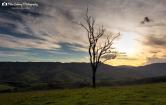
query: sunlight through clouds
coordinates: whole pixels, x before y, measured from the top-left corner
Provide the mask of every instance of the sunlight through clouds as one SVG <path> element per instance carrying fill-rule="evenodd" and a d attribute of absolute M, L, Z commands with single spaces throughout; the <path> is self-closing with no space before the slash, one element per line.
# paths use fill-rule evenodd
<path fill-rule="evenodd" d="M 97 26 L 103 25 L 107 31 L 115 33 L 121 32 L 120 38 L 114 43 L 117 51 L 126 53 L 126 58 L 119 58 L 112 60 L 111 64 L 116 65 L 131 65 L 131 61 L 135 65 L 141 65 L 149 61 L 149 57 L 153 57 L 149 51 L 159 49 L 160 53 L 156 55 L 158 62 L 161 58 L 161 62 L 165 62 L 165 47 L 166 22 L 165 18 L 166 8 L 165 9 L 166 1 L 164 0 L 147 0 L 149 1 L 141 0 L 53 0 L 39 0 L 39 7 L 35 9 L 22 10 L 6 9 L 0 8 L 0 54 L 0 58 L 5 52 L 3 48 L 18 49 L 26 49 L 24 56 L 26 56 L 19 61 L 26 60 L 28 55 L 33 55 L 33 53 L 30 49 L 43 51 L 42 53 L 48 54 L 47 51 L 54 50 L 55 54 L 51 53 L 50 55 L 55 56 L 55 61 L 65 61 L 65 59 L 61 60 L 60 50 L 64 55 L 64 52 L 67 59 L 69 53 L 74 55 L 70 57 L 70 61 L 83 61 L 87 62 L 87 59 L 83 59 L 88 57 L 87 46 L 88 48 L 88 42 L 86 34 L 83 29 L 76 24 L 76 22 L 82 22 L 88 4 L 90 16 L 91 15 L 95 17 Z M 152 21 L 148 23 L 142 25 L 141 22 L 145 17 L 149 17 Z M 8 57 L 7 53 L 6 56 L 7 60 L 18 61 L 19 57 L 12 58 L 11 53 Z M 46 56 L 41 56 L 42 61 L 48 61 L 50 58 Z M 40 61 L 40 59 L 36 57 L 35 61 Z M 1 60 L 1 61 L 5 60 L 4 56 Z M 18 53 L 23 54 L 18 51 Z M 58 54 L 55 53 L 58 52 Z"/>

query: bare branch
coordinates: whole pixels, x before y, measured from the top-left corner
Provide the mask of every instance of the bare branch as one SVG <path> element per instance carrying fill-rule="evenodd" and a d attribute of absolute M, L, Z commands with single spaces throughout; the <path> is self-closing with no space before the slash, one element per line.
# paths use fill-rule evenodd
<path fill-rule="evenodd" d="M 89 13 L 88 7 L 86 13 L 86 14 L 84 18 L 85 22 L 85 24 L 80 23 L 79 25 L 84 28 L 87 32 L 89 44 L 89 48 L 88 50 L 90 62 L 93 72 L 94 73 L 95 73 L 99 64 L 99 63 L 104 62 L 111 59 L 115 59 L 117 55 L 116 54 L 115 52 L 114 54 L 114 49 L 112 49 L 112 46 L 114 41 L 118 36 L 119 38 L 120 33 L 119 33 L 116 35 L 115 36 L 111 33 L 107 34 L 106 31 L 106 29 L 102 26 L 98 28 L 95 27 L 95 19 L 91 16 L 89 16 L 88 11 Z M 99 40 L 103 38 L 101 37 L 105 38 L 102 36 L 106 36 L 106 37 L 105 41 L 101 42 L 104 44 L 99 44 Z M 107 54 L 113 54 L 109 57 L 107 57 Z M 101 57 L 103 60 L 103 56 L 105 56 L 104 59 L 104 61 L 101 61 Z M 93 75 L 94 77 L 94 74 Z"/>

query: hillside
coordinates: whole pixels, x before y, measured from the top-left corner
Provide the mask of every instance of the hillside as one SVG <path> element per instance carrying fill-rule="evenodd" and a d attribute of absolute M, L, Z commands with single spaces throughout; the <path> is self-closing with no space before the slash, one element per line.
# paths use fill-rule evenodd
<path fill-rule="evenodd" d="M 34 87 L 36 86 L 37 88 L 45 86 L 56 87 L 58 88 L 58 86 L 63 85 L 62 87 L 70 86 L 74 85 L 81 86 L 88 85 L 91 81 L 91 72 L 90 65 L 87 63 L 65 63 L 55 62 L 57 63 L 49 62 L 1 62 L 0 65 L 0 83 L 3 84 L 7 84 L 11 86 L 23 88 L 26 87 Z M 112 66 L 104 64 L 102 64 L 99 68 L 97 72 L 97 81 L 100 82 L 104 82 L 127 81 L 131 81 L 145 79 L 149 78 L 162 77 L 162 78 L 166 76 L 166 64 L 162 63 L 158 63 L 160 64 L 154 64 L 138 67 L 116 66 Z"/>

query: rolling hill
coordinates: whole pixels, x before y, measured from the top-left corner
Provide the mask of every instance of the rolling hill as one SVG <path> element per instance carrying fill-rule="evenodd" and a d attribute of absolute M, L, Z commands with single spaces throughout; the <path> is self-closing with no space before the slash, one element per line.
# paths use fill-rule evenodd
<path fill-rule="evenodd" d="M 90 64 L 88 63 L 75 63 L 45 62 L 0 62 L 0 84 L 7 85 L 19 88 L 24 88 L 31 87 L 35 88 L 52 87 L 60 88 L 61 87 L 71 87 L 75 86 L 78 87 L 90 84 L 91 80 L 91 71 Z M 143 80 L 145 81 L 151 79 L 149 80 L 156 78 L 161 78 L 165 80 L 166 74 L 166 64 L 164 63 L 155 63 L 157 64 L 153 64 L 139 67 L 118 66 L 112 66 L 104 64 L 103 65 L 102 63 L 97 72 L 97 82 L 103 82 L 101 83 L 110 82 L 108 83 L 119 81 L 136 81 Z"/>

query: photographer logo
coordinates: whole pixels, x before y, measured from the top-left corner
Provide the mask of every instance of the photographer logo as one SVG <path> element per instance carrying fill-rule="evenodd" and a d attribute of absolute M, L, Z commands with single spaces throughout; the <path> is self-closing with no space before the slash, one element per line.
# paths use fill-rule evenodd
<path fill-rule="evenodd" d="M 6 7 L 10 7 L 10 9 L 30 9 L 37 8 L 39 6 L 38 3 L 34 2 L 2 2 L 1 6 L 5 8 Z"/>
<path fill-rule="evenodd" d="M 8 3 L 4 2 L 3 1 L 2 6 L 8 6 Z"/>

